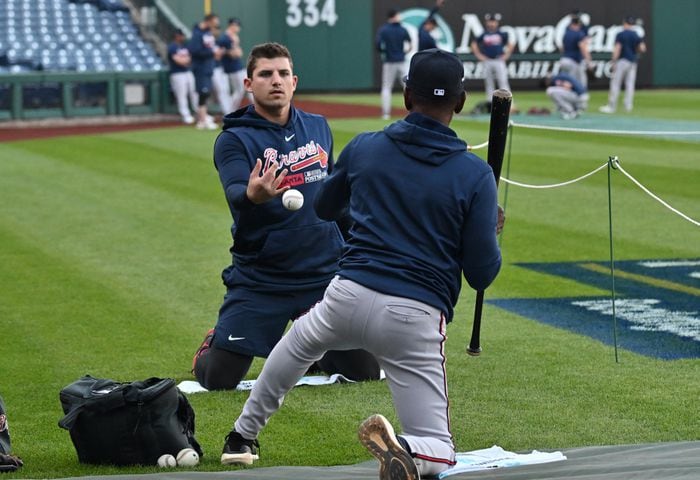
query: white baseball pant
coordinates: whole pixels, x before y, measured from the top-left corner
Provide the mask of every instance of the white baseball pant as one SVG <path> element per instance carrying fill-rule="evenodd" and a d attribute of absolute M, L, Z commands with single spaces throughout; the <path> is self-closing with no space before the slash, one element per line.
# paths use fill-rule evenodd
<path fill-rule="evenodd" d="M 400 83 L 405 75 L 405 62 L 384 62 L 382 68 L 382 85 L 381 92 L 382 114 L 385 118 L 391 115 L 391 99 L 393 86 L 398 79 Z"/>
<path fill-rule="evenodd" d="M 190 70 L 184 72 L 172 73 L 170 76 L 170 85 L 176 100 L 178 111 L 182 119 L 186 123 L 192 123 L 193 117 L 189 105 L 191 105 L 192 111 L 196 112 L 198 107 L 198 95 L 196 91 L 194 76 Z"/>
<path fill-rule="evenodd" d="M 231 88 L 228 75 L 224 72 L 222 67 L 216 67 L 213 72 L 212 79 L 213 88 L 215 93 L 223 115 L 229 114 L 232 110 L 232 105 Z"/>
<path fill-rule="evenodd" d="M 232 88 L 231 105 L 231 111 L 236 111 L 240 106 L 244 97 L 247 93 L 247 98 L 251 104 L 253 101 L 252 94 L 245 91 L 244 80 L 247 74 L 245 69 L 244 69 L 228 74 Z"/>
<path fill-rule="evenodd" d="M 486 97 L 488 101 L 491 101 L 493 93 L 496 89 L 496 85 L 501 89 L 505 89 L 510 91 L 506 62 L 502 59 L 489 59 L 482 62 L 484 75 Z"/>
<path fill-rule="evenodd" d="M 622 58 L 618 60 L 610 82 L 608 105 L 614 110 L 616 109 L 619 95 L 623 81 L 625 85 L 624 107 L 629 113 L 633 108 L 633 103 L 635 88 L 637 69 L 637 63 Z"/>

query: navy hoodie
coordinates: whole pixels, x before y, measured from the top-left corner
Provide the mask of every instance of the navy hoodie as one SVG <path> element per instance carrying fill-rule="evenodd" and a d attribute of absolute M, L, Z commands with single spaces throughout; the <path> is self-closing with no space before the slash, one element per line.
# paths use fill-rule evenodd
<path fill-rule="evenodd" d="M 384 62 L 403 62 L 405 59 L 404 42 L 411 42 L 410 36 L 405 28 L 399 22 L 388 22 L 381 26 L 377 33 L 376 40 L 376 47 L 384 56 Z"/>
<path fill-rule="evenodd" d="M 216 43 L 216 39 L 209 29 L 202 29 L 197 23 L 192 30 L 192 35 L 188 45 L 192 59 L 192 70 L 195 76 L 212 76 L 215 65 L 214 50 Z"/>
<path fill-rule="evenodd" d="M 268 121 L 256 113 L 252 104 L 224 117 L 224 130 L 217 138 L 214 149 L 214 160 L 233 219 L 232 232 L 232 265 L 223 271 L 222 277 L 226 286 L 244 285 L 262 291 L 294 290 L 322 287 L 328 284 L 337 270 L 343 240 L 336 222 L 322 220 L 314 213 L 313 202 L 322 181 L 333 168 L 331 132 L 325 119 L 321 116 L 307 113 L 291 107 L 289 122 L 283 126 Z M 279 196 L 259 205 L 253 204 L 245 194 L 251 172 L 258 157 L 266 170 L 274 160 L 289 171 L 284 184 L 299 190 L 305 197 L 304 206 L 298 211 L 285 210 Z"/>
<path fill-rule="evenodd" d="M 316 210 L 321 218 L 334 219 L 348 207 L 353 223 L 340 263 L 339 275 L 382 293 L 418 300 L 440 309 L 450 322 L 460 292 L 462 273 L 473 289 L 484 289 L 494 280 L 500 268 L 501 256 L 496 237 L 497 207 L 497 194 L 494 176 L 488 164 L 466 150 L 466 144 L 448 127 L 422 114 L 411 113 L 405 119 L 389 125 L 383 132 L 363 133 L 354 138 L 340 154 L 333 173 L 324 182 L 316 198 Z"/>

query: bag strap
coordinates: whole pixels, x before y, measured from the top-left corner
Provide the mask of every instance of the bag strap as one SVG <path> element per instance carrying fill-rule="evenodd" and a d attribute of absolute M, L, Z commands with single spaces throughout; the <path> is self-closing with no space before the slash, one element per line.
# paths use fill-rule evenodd
<path fill-rule="evenodd" d="M 125 404 L 124 395 L 124 384 L 108 379 L 99 379 L 86 375 L 67 387 L 63 390 L 72 400 L 72 407 L 58 423 L 59 427 L 69 430 L 72 429 L 79 416 L 85 409 L 89 409 L 101 411 L 108 411 L 121 406 Z"/>

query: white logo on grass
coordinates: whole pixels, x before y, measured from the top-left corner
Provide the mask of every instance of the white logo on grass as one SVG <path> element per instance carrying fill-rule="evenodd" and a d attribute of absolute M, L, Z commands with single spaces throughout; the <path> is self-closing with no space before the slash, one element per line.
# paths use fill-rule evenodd
<path fill-rule="evenodd" d="M 683 311 L 669 310 L 655 306 L 661 302 L 656 299 L 619 299 L 615 301 L 616 316 L 632 323 L 630 330 L 654 332 L 665 332 L 696 341 L 700 341 L 700 317 L 698 311 Z M 604 300 L 595 300 L 575 301 L 571 304 L 582 307 L 589 311 L 598 312 L 604 315 L 612 316 L 612 304 L 610 299 Z"/>

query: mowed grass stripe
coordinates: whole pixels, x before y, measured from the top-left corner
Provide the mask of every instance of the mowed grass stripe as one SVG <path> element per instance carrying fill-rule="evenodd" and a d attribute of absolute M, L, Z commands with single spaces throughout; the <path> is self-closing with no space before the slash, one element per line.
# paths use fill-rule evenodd
<path fill-rule="evenodd" d="M 218 184 L 218 180 L 211 156 L 207 158 L 194 148 L 181 150 L 157 140 L 165 139 L 174 134 L 171 129 L 153 131 L 153 143 L 144 142 L 144 132 L 114 134 L 110 135 L 76 136 L 64 137 L 58 139 L 15 143 L 14 145 L 26 151 L 46 156 L 68 165 L 74 165 L 86 170 L 107 174 L 116 181 L 124 180 L 131 184 L 141 184 L 174 193 L 179 197 L 188 197 L 203 203 L 219 205 L 221 198 L 215 188 Z"/>
<path fill-rule="evenodd" d="M 211 288 L 219 283 L 217 274 L 227 261 L 226 246 L 230 241 L 225 205 L 217 207 L 192 200 L 187 196 L 179 197 L 172 192 L 148 187 L 139 182 L 115 178 L 108 173 L 88 169 L 41 156 L 25 155 L 21 162 L 3 161 L 2 191 L 15 199 L 0 206 L 0 215 L 9 229 L 52 257 L 64 260 L 87 273 L 98 275 L 104 283 L 135 297 L 143 297 L 162 302 L 167 308 L 191 315 L 196 313 L 204 298 L 211 302 L 221 296 Z"/>

